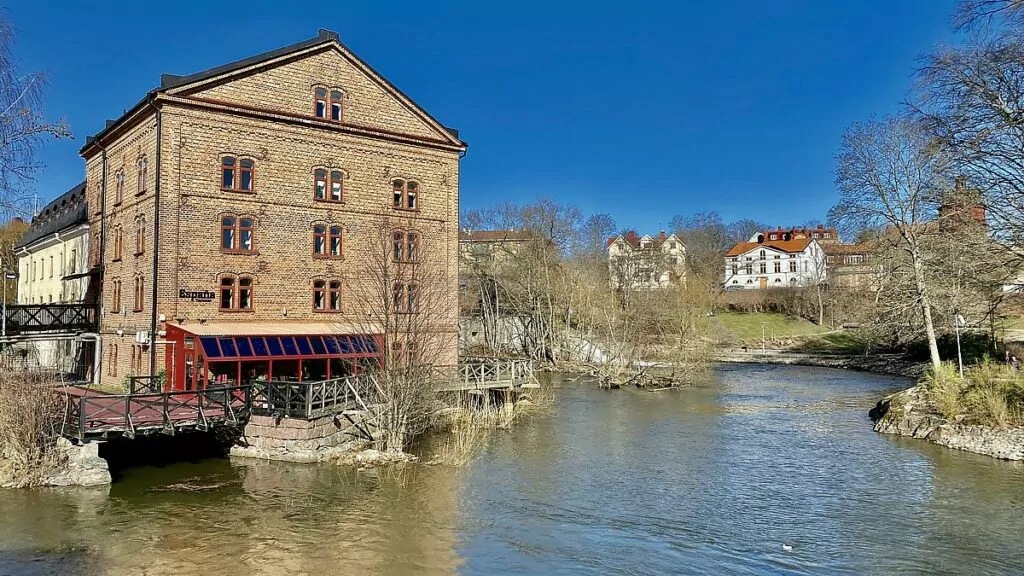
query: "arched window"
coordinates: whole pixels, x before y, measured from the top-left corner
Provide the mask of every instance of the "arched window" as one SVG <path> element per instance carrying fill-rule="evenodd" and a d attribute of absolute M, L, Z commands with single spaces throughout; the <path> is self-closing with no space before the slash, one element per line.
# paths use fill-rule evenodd
<path fill-rule="evenodd" d="M 393 180 L 393 207 L 397 209 L 418 210 L 418 183 L 414 181 L 408 181 L 400 179 Z"/>
<path fill-rule="evenodd" d="M 336 280 L 329 282 L 328 289 L 329 294 L 328 303 L 329 309 L 333 311 L 340 311 L 341 307 L 341 282 Z"/>
<path fill-rule="evenodd" d="M 760 250 L 759 253 L 759 259 L 762 260 L 766 259 L 766 254 L 765 250 Z"/>
<path fill-rule="evenodd" d="M 316 311 L 324 311 L 326 306 L 326 282 L 323 280 L 315 280 L 313 283 L 313 309 Z"/>
<path fill-rule="evenodd" d="M 133 312 L 140 312 L 143 310 L 144 296 L 144 288 L 145 284 L 143 276 L 140 275 L 135 277 L 134 284 L 134 301 Z"/>
<path fill-rule="evenodd" d="M 136 238 L 135 255 L 137 256 L 143 254 L 145 249 L 146 223 L 144 216 L 136 219 Z"/>
<path fill-rule="evenodd" d="M 331 192 L 330 201 L 342 202 L 343 198 L 343 182 L 344 176 L 342 172 L 338 170 L 331 170 L 330 188 Z"/>
<path fill-rule="evenodd" d="M 146 156 L 141 156 L 137 162 L 137 175 L 138 179 L 137 186 L 137 194 L 141 195 L 146 192 L 148 179 L 148 162 Z"/>
<path fill-rule="evenodd" d="M 342 257 L 342 226 L 331 226 L 329 230 L 329 235 L 330 255 L 333 257 Z"/>
<path fill-rule="evenodd" d="M 314 256 L 320 256 L 322 257 L 327 255 L 327 227 L 323 225 L 314 225 L 314 247 L 313 252 Z"/>
<path fill-rule="evenodd" d="M 248 192 L 254 191 L 254 160 L 244 158 L 238 159 L 232 156 L 223 156 L 221 162 L 221 190 Z"/>
<path fill-rule="evenodd" d="M 121 312 L 121 279 L 113 279 L 111 283 L 111 313 L 117 314 Z"/>
<path fill-rule="evenodd" d="M 411 282 L 410 283 L 396 282 L 393 286 L 393 299 L 394 311 L 398 313 L 417 313 L 419 310 L 419 289 L 418 284 Z"/>
<path fill-rule="evenodd" d="M 121 226 L 114 227 L 113 234 L 114 237 L 113 242 L 113 260 L 118 261 L 122 259 L 123 253 L 123 234 Z"/>
<path fill-rule="evenodd" d="M 115 175 L 115 199 L 114 204 L 117 205 L 121 204 L 123 200 L 124 184 L 124 171 L 122 167 Z"/>
<path fill-rule="evenodd" d="M 339 88 L 333 88 L 329 90 L 324 87 L 314 87 L 314 117 L 328 119 L 338 122 L 342 121 L 343 117 L 343 103 L 344 94 Z"/>
<path fill-rule="evenodd" d="M 251 277 L 243 276 L 238 279 L 238 299 L 237 308 L 240 310 L 252 310 L 253 304 L 253 281 Z"/>
<path fill-rule="evenodd" d="M 221 219 L 221 251 L 233 253 L 254 253 L 254 219 L 247 216 L 224 215 Z"/>
<path fill-rule="evenodd" d="M 319 118 L 326 118 L 327 112 L 327 89 L 322 87 L 316 87 L 314 90 L 314 115 Z"/>
<path fill-rule="evenodd" d="M 393 234 L 393 260 L 396 262 L 417 262 L 419 254 L 419 233 L 414 231 L 396 230 Z"/>
<path fill-rule="evenodd" d="M 314 172 L 314 199 L 319 200 L 326 200 L 327 178 L 327 171 L 323 169 L 316 169 Z"/>
<path fill-rule="evenodd" d="M 232 310 L 234 306 L 234 300 L 236 284 L 234 276 L 226 276 L 220 279 L 219 302 L 219 308 L 222 310 Z"/>

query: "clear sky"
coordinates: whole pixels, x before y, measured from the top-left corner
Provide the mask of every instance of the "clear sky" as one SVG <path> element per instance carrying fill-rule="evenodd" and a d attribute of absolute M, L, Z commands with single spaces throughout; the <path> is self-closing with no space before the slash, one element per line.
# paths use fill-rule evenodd
<path fill-rule="evenodd" d="M 544 1 L 374 2 L 115 2 L 68 0 L 13 0 L 6 8 L 18 31 L 14 53 L 26 70 L 48 72 L 47 113 L 68 119 L 76 140 L 45 147 L 40 156 L 47 166 L 36 183 L 40 200 L 48 200 L 84 178 L 84 163 L 76 153 L 84 140 L 158 84 L 160 73 L 187 74 L 310 38 L 322 27 L 340 32 L 341 40 L 445 124 L 457 128 L 471 147 L 462 165 L 462 210 L 509 200 L 528 202 L 543 196 L 580 206 L 585 212 L 610 212 L 620 226 L 652 231 L 677 214 L 716 210 L 727 220 L 750 217 L 776 226 L 823 218 L 834 201 L 833 159 L 843 129 L 854 121 L 893 111 L 906 96 L 917 57 L 952 36 L 950 22 L 955 0 L 724 0 L 657 2 Z"/>

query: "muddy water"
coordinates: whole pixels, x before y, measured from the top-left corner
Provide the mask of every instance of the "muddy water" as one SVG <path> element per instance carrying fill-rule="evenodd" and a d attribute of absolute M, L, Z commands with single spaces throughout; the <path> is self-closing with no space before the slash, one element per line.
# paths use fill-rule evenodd
<path fill-rule="evenodd" d="M 866 413 L 880 395 L 903 382 L 883 377 L 818 368 L 729 366 L 704 385 L 680 392 L 597 391 L 591 382 L 561 377 L 555 409 L 492 437 L 480 459 L 463 469 L 416 467 L 402 474 L 359 473 L 338 468 L 221 459 L 129 470 L 118 483 L 104 490 L 0 491 L 0 574 L 611 574 L 1024 574 L 1024 466 L 948 450 L 919 441 L 893 439 L 872 433 Z"/>

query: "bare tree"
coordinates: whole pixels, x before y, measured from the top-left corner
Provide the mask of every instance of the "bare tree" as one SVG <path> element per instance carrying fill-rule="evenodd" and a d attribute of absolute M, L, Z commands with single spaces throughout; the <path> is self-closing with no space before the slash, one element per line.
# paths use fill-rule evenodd
<path fill-rule="evenodd" d="M 946 160 L 924 125 L 904 116 L 855 124 L 845 132 L 837 159 L 836 182 L 840 192 L 840 199 L 830 212 L 829 219 L 853 229 L 887 228 L 894 239 L 895 245 L 909 257 L 913 282 L 913 302 L 923 321 L 932 364 L 937 367 L 941 364 L 932 314 L 932 300 L 927 278 L 924 239 L 925 223 L 933 219 L 937 211 L 938 191 L 945 188 L 943 177 Z"/>
<path fill-rule="evenodd" d="M 361 230 L 367 249 L 361 268 L 353 280 L 353 290 L 362 307 L 357 313 L 356 321 L 363 333 L 380 335 L 383 352 L 383 361 L 369 372 L 376 384 L 368 393 L 367 403 L 376 419 L 380 434 L 377 440 L 383 450 L 402 452 L 409 442 L 428 428 L 436 411 L 439 383 L 446 381 L 457 360 L 457 327 L 451 323 L 457 316 L 457 301 L 454 294 L 455 272 L 446 260 L 454 255 L 432 249 L 422 241 L 423 237 L 443 237 L 436 224 L 385 214 Z"/>
<path fill-rule="evenodd" d="M 42 109 L 42 93 L 46 83 L 45 76 L 40 73 L 26 73 L 18 70 L 11 49 L 14 38 L 14 31 L 11 22 L 0 21 L 0 209 L 8 216 L 31 213 L 26 187 L 41 166 L 36 157 L 37 148 L 48 140 L 70 138 L 71 134 L 64 121 L 51 122 L 45 119 Z"/>
<path fill-rule="evenodd" d="M 954 16 L 953 23 L 958 30 L 962 30 L 990 24 L 994 21 L 1005 20 L 1008 24 L 1018 26 L 1024 23 L 1024 0 L 963 0 Z"/>

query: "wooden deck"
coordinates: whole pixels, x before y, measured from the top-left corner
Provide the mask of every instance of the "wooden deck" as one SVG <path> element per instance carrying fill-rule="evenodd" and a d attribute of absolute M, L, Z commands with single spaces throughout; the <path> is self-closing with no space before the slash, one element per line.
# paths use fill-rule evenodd
<path fill-rule="evenodd" d="M 65 436 L 81 439 L 119 435 L 133 437 L 138 434 L 171 433 L 182 430 L 208 430 L 217 425 L 240 425 L 247 421 L 251 406 L 249 386 L 210 388 L 199 391 L 185 391 L 118 395 L 102 393 L 76 386 L 63 388 L 68 396 Z"/>

